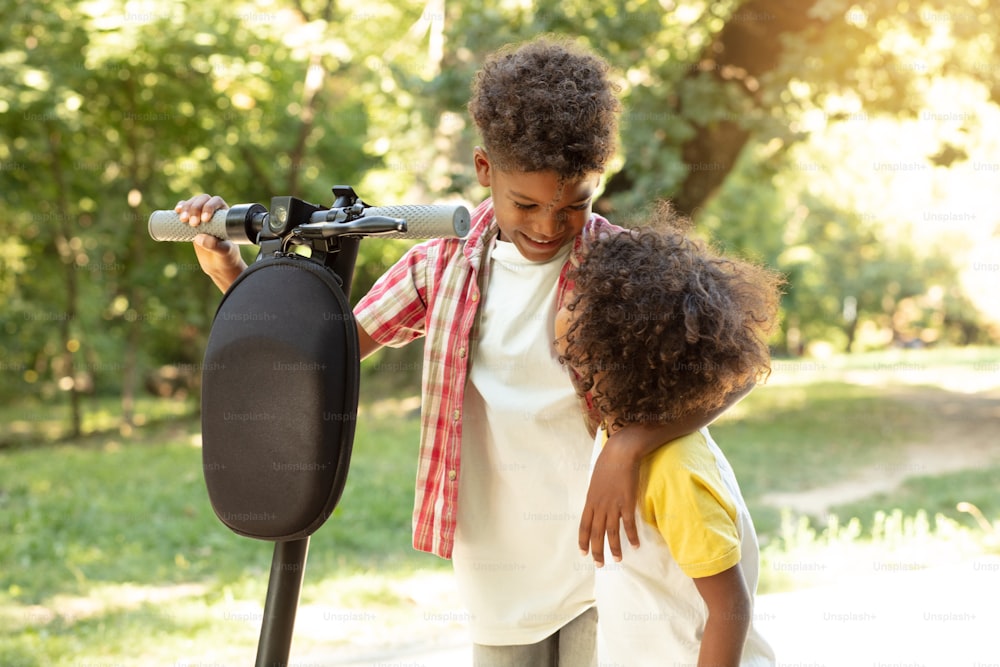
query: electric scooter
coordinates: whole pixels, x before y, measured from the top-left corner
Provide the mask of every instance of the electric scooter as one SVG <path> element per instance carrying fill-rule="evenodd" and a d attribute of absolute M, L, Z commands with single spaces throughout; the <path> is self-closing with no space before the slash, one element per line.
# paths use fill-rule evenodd
<path fill-rule="evenodd" d="M 369 206 L 348 186 L 334 186 L 334 204 L 327 209 L 290 196 L 272 197 L 269 210 L 260 204 L 241 204 L 217 212 L 211 221 L 194 228 L 181 221 L 173 210 L 154 211 L 149 219 L 149 234 L 156 241 L 190 241 L 200 232 L 241 244 L 254 244 L 261 248 L 257 257 L 226 291 L 214 317 L 202 368 L 202 449 L 204 475 L 210 501 L 218 518 L 236 534 L 275 543 L 255 666 L 285 667 L 288 662 L 310 537 L 334 511 L 346 483 L 357 415 L 360 358 L 355 321 L 348 300 L 360 242 L 365 237 L 426 239 L 444 237 L 460 242 L 469 231 L 470 213 L 464 206 L 442 205 Z"/>

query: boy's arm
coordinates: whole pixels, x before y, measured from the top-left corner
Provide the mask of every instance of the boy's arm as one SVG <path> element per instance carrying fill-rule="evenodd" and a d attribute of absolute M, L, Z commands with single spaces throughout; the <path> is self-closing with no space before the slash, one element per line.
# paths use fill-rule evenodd
<path fill-rule="evenodd" d="M 364 359 L 382 347 L 381 345 L 375 341 L 364 329 L 360 324 L 356 322 L 356 326 L 359 342 L 360 359 Z"/>
<path fill-rule="evenodd" d="M 222 240 L 207 234 L 197 234 L 194 239 L 194 249 L 202 270 L 208 275 L 222 292 L 226 292 L 231 285 L 247 266 L 237 246 L 229 241 Z M 210 220 L 216 211 L 228 208 L 228 204 L 220 197 L 206 194 L 200 194 L 189 199 L 178 202 L 174 209 L 178 214 L 180 221 L 196 228 L 202 223 Z"/>
<path fill-rule="evenodd" d="M 579 528 L 578 543 L 582 554 L 591 553 L 597 567 L 603 566 L 605 535 L 612 555 L 616 562 L 621 560 L 621 539 L 620 530 L 623 526 L 627 539 L 635 547 L 640 546 L 635 521 L 639 465 L 643 457 L 654 451 L 665 443 L 696 431 L 708 425 L 750 392 L 756 383 L 752 382 L 732 393 L 724 405 L 708 413 L 686 415 L 668 423 L 651 425 L 635 424 L 626 425 L 611 436 L 596 459 Z"/>
<path fill-rule="evenodd" d="M 697 667 L 739 667 L 750 624 L 752 609 L 751 599 L 739 563 L 718 574 L 693 580 L 708 609 L 708 615 L 702 639 Z"/>

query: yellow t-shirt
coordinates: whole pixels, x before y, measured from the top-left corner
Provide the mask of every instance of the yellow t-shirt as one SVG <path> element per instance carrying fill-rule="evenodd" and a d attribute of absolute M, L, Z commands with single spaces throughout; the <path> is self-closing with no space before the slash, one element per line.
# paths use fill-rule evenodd
<path fill-rule="evenodd" d="M 717 574 L 739 564 L 749 591 L 755 593 L 759 569 L 759 555 L 755 531 L 732 468 L 707 431 L 707 428 L 664 445 L 643 460 L 640 470 L 637 523 L 640 546 L 637 550 L 623 539 L 621 563 L 610 561 L 596 571 L 595 587 L 599 618 L 599 664 L 639 667 L 697 663 L 708 610 L 692 579 Z M 769 667 L 776 664 L 774 652 L 751 624 L 741 663 L 743 667 Z M 599 432 L 595 450 L 595 459 L 606 438 Z"/>
<path fill-rule="evenodd" d="M 737 528 L 738 508 L 732 492 L 724 482 L 718 461 L 701 433 L 693 433 L 659 448 L 644 460 L 640 471 L 639 492 L 639 511 L 641 518 L 659 532 L 681 570 L 688 576 L 694 578 L 710 576 L 724 571 L 739 563 L 741 554 L 741 540 Z"/>

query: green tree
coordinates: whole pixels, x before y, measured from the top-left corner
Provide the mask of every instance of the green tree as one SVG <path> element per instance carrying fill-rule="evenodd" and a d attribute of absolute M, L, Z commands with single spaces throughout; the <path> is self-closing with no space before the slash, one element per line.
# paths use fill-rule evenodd
<path fill-rule="evenodd" d="M 465 110 L 470 80 L 487 51 L 547 31 L 573 34 L 607 56 L 620 76 L 624 106 L 621 152 L 597 209 L 628 225 L 650 201 L 669 197 L 730 250 L 755 257 L 790 274 L 785 340 L 793 330 L 850 343 L 855 334 L 842 319 L 845 303 L 855 303 L 856 327 L 875 319 L 890 327 L 899 304 L 936 303 L 926 321 L 961 342 L 982 339 L 977 314 L 941 258 L 899 242 L 923 213 L 914 209 L 882 213 L 874 188 L 899 186 L 870 172 L 871 153 L 850 136 L 863 123 L 870 141 L 877 121 L 902 125 L 954 101 L 942 83 L 958 82 L 980 92 L 979 110 L 1000 103 L 1000 71 L 993 52 L 999 14 L 996 1 L 774 0 L 586 2 L 578 0 L 483 4 L 374 0 L 356 8 L 329 0 L 157 2 L 139 0 L 24 2 L 0 0 L 7 28 L 0 36 L 0 201 L 6 213 L 0 223 L 1 395 L 64 396 L 71 407 L 71 430 L 79 431 L 86 391 L 121 392 L 126 429 L 144 375 L 164 363 L 197 370 L 217 295 L 185 244 L 152 244 L 144 231 L 148 213 L 200 191 L 216 192 L 237 204 L 289 193 L 320 204 L 330 203 L 329 186 L 350 183 L 370 204 L 423 203 L 449 198 L 473 203 L 485 194 L 475 180 L 470 157 L 477 138 Z M 936 174 L 1000 161 L 985 111 L 958 123 L 917 126 L 923 153 L 914 157 Z M 361 244 L 355 298 L 401 253 L 405 243 L 371 240 Z M 799 151 L 834 136 L 852 149 L 844 154 Z M 891 300 L 867 295 L 875 285 L 895 295 Z M 953 181 L 938 180 L 941 191 L 956 189 Z"/>
<path fill-rule="evenodd" d="M 257 201 L 273 194 L 297 194 L 320 201 L 329 199 L 328 185 L 356 180 L 373 159 L 365 153 L 367 110 L 349 79 L 358 72 L 340 61 L 351 50 L 335 37 L 333 27 L 289 7 L 270 15 L 220 2 L 160 4 L 110 3 L 100 6 L 68 0 L 46 4 L 5 2 L 6 31 L 0 39 L 0 55 L 10 76 L 3 78 L 0 129 L 8 139 L 0 148 L 5 237 L 3 277 L 8 306 L 2 323 L 7 349 L 4 390 L 46 395 L 65 390 L 71 405 L 71 433 L 80 433 L 82 393 L 92 390 L 121 390 L 127 429 L 143 370 L 167 362 L 197 364 L 217 293 L 197 268 L 190 247 L 150 243 L 144 224 L 151 208 L 163 208 L 199 190 L 222 192 L 233 201 Z"/>

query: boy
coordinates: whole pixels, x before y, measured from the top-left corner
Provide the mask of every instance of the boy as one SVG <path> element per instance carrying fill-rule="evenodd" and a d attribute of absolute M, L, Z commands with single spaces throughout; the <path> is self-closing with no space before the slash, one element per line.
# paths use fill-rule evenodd
<path fill-rule="evenodd" d="M 568 41 L 544 37 L 491 55 L 475 79 L 469 109 L 484 140 L 472 155 L 478 180 L 492 195 L 475 209 L 467 239 L 435 239 L 413 246 L 355 307 L 363 358 L 384 345 L 396 346 L 426 336 L 422 389 L 422 427 L 413 528 L 414 547 L 452 559 L 461 595 L 469 609 L 476 666 L 596 665 L 593 568 L 581 567 L 576 546 L 602 564 L 606 532 L 613 557 L 620 557 L 620 527 L 636 545 L 634 511 L 637 464 L 642 455 L 661 443 L 705 426 L 722 409 L 663 424 L 623 428 L 608 442 L 587 488 L 591 439 L 581 421 L 574 388 L 551 345 L 555 313 L 565 290 L 567 269 L 578 260 L 585 237 L 621 231 L 590 210 L 602 174 L 615 149 L 619 104 L 606 62 Z M 201 234 L 194 245 L 203 268 L 224 291 L 245 267 L 235 247 Z M 177 205 L 180 218 L 196 226 L 226 204 L 220 198 L 201 195 Z"/>
<path fill-rule="evenodd" d="M 718 408 L 730 391 L 766 376 L 770 369 L 766 336 L 774 323 L 780 279 L 768 270 L 737 260 L 721 257 L 677 230 L 638 229 L 597 239 L 571 276 L 573 293 L 556 316 L 556 348 L 577 377 L 578 389 L 600 421 L 595 450 L 599 453 L 607 436 L 629 424 L 663 422 L 679 415 Z M 775 665 L 774 653 L 753 627 L 753 597 L 758 577 L 758 551 L 754 527 L 731 468 L 705 428 L 663 445 L 641 461 L 638 511 L 641 550 L 625 548 L 621 562 L 596 573 L 602 664 L 643 667 L 668 664 L 725 667 Z M 660 218 L 670 220 L 669 208 L 662 208 Z"/>

